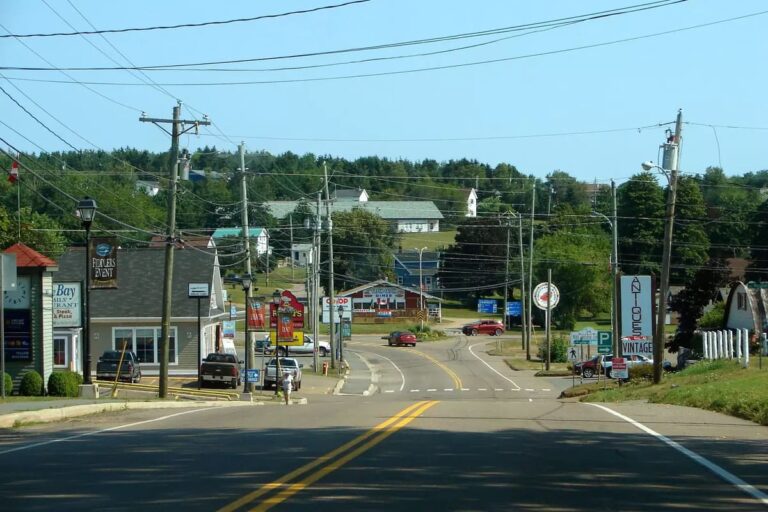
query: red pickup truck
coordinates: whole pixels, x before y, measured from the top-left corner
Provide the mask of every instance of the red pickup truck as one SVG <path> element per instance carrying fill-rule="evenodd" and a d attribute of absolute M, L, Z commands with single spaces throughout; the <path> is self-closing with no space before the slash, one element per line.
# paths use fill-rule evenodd
<path fill-rule="evenodd" d="M 225 384 L 234 389 L 236 389 L 241 382 L 241 365 L 244 361 L 238 361 L 235 355 L 224 353 L 209 353 L 207 357 L 202 362 L 200 370 L 200 381 L 201 387 L 209 383 Z"/>

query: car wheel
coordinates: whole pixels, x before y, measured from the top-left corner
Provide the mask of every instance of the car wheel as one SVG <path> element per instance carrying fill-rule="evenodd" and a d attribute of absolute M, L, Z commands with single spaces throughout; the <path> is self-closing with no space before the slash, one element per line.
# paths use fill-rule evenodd
<path fill-rule="evenodd" d="M 591 368 L 583 368 L 582 373 L 583 377 L 588 378 L 592 378 L 594 375 L 594 370 Z"/>
<path fill-rule="evenodd" d="M 393 345 L 391 339 L 389 342 L 388 340 L 388 345 L 391 347 Z"/>
<path fill-rule="evenodd" d="M 608 370 L 607 368 L 605 373 L 607 378 L 612 378 L 612 373 L 610 367 Z"/>
<path fill-rule="evenodd" d="M 327 349 L 325 347 L 321 347 L 319 348 L 319 352 L 321 356 L 322 357 L 326 357 L 328 352 L 327 353 Z"/>
<path fill-rule="evenodd" d="M 472 329 L 471 331 L 471 335 L 473 336 L 477 336 L 478 334 L 478 330 L 476 329 Z"/>
<path fill-rule="evenodd" d="M 497 328 L 494 333 L 494 335 L 499 336 L 504 332 L 502 330 Z"/>
<path fill-rule="evenodd" d="M 279 348 L 281 349 L 278 349 L 278 354 L 282 357 L 287 357 L 288 353 L 287 349 L 283 348 Z"/>

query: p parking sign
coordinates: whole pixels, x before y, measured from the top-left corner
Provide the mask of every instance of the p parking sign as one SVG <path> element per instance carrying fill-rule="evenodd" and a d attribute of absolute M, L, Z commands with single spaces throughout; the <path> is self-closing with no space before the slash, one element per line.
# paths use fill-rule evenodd
<path fill-rule="evenodd" d="M 612 332 L 608 331 L 598 331 L 597 335 L 598 349 L 598 354 L 610 354 L 612 351 L 613 342 L 612 337 Z"/>

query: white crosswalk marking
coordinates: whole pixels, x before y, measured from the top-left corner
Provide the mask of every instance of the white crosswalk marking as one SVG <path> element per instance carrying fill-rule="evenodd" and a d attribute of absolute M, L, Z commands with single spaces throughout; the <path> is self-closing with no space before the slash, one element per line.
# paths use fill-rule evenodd
<path fill-rule="evenodd" d="M 487 391 L 487 389 L 485 388 L 478 388 L 478 391 Z"/>
<path fill-rule="evenodd" d="M 430 388 L 426 390 L 429 392 L 434 392 L 437 390 L 434 388 Z"/>
<path fill-rule="evenodd" d="M 444 388 L 444 391 L 454 391 L 454 389 L 452 388 Z"/>

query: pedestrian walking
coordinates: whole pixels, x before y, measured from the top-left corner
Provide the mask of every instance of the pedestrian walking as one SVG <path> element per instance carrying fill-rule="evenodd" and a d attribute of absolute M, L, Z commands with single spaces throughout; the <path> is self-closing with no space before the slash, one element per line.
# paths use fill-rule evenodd
<path fill-rule="evenodd" d="M 283 376 L 283 382 L 282 382 L 285 401 L 285 405 L 290 405 L 290 396 L 293 386 L 293 375 L 289 372 L 285 372 Z"/>

